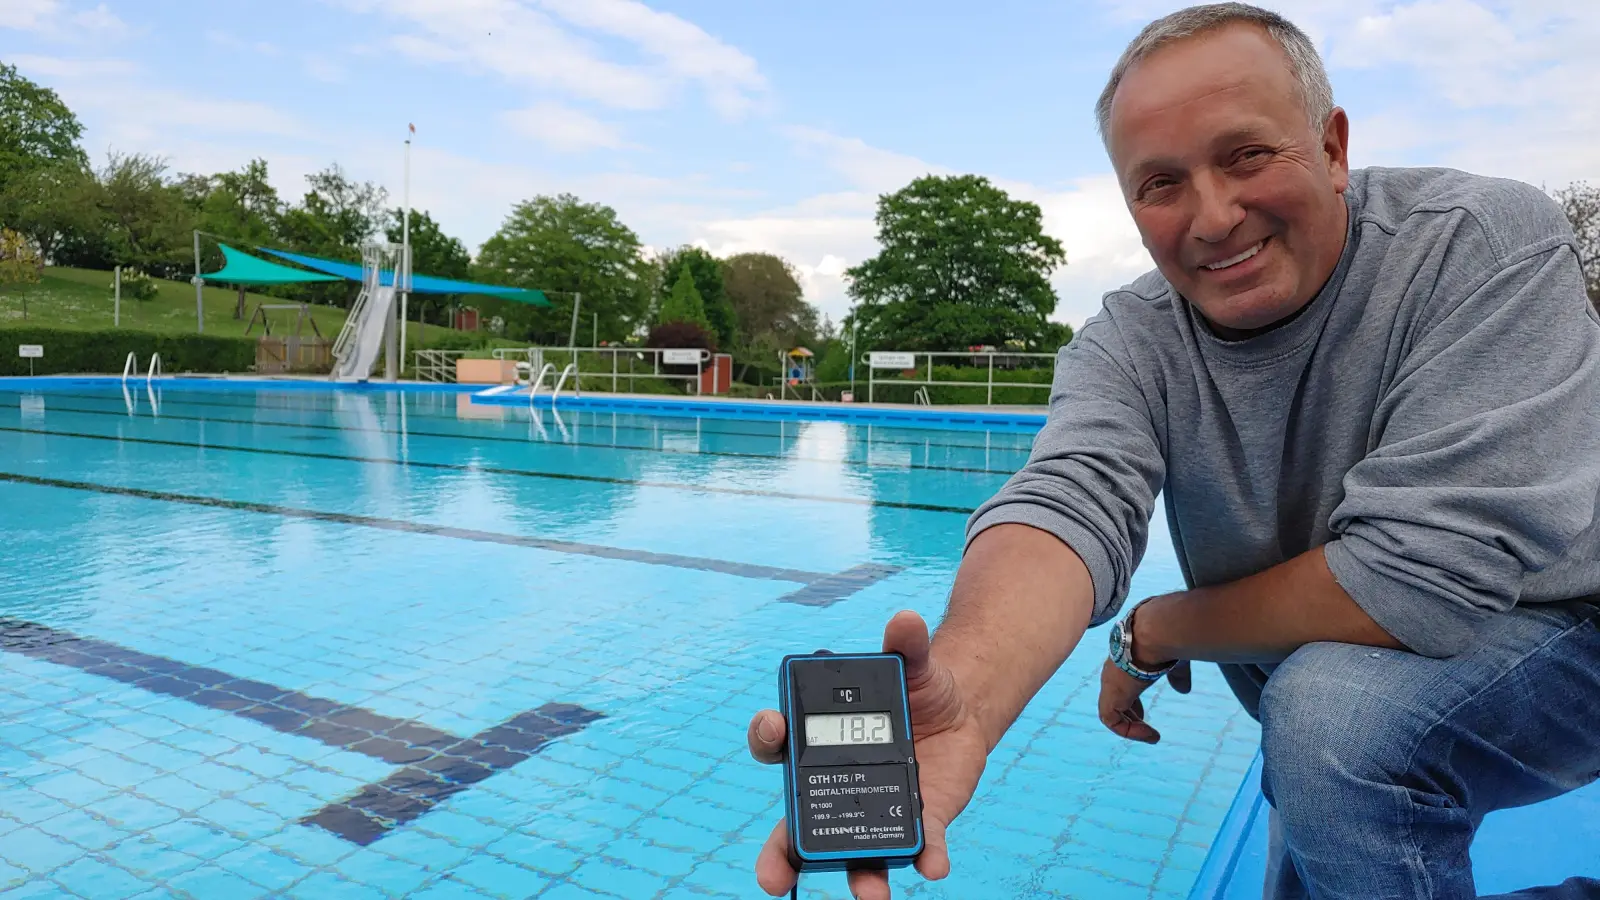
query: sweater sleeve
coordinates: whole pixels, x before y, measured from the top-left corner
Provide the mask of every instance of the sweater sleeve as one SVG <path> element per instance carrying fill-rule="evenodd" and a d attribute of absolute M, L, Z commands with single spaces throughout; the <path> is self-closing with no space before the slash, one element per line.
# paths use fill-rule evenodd
<path fill-rule="evenodd" d="M 1329 568 L 1342 587 L 1380 626 L 1417 653 L 1442 658 L 1469 647 L 1477 622 L 1518 603 L 1523 578 L 1562 557 L 1577 538 L 1594 524 L 1600 488 L 1600 319 L 1586 297 L 1580 266 L 1569 242 L 1552 240 L 1514 255 L 1475 287 L 1429 302 L 1439 310 L 1404 356 L 1374 414 L 1368 454 L 1345 474 L 1343 498 L 1329 520 L 1336 539 L 1324 548 Z"/>
<path fill-rule="evenodd" d="M 967 533 L 967 545 L 984 530 L 1003 523 L 1021 523 L 1049 532 L 1073 549 L 1084 561 L 1092 578 L 1095 596 L 1091 624 L 1100 624 L 1112 617 L 1126 598 L 1132 574 L 1145 550 L 1155 498 L 1165 477 L 1165 465 L 1146 398 L 1132 372 L 1116 324 L 1104 313 L 1090 321 L 1058 357 L 1047 422 L 1036 438 L 1027 464 L 971 516 Z"/>

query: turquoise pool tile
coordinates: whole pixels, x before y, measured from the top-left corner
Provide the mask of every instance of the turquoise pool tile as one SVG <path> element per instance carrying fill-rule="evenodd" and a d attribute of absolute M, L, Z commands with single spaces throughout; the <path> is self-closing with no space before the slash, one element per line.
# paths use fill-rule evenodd
<path fill-rule="evenodd" d="M 203 860 L 212 860 L 240 846 L 238 840 L 210 824 L 190 818 L 186 818 L 151 830 L 148 835 L 152 838 Z"/>
<path fill-rule="evenodd" d="M 241 746 L 214 759 L 216 763 L 247 772 L 266 778 L 277 778 L 296 768 L 300 764 L 291 758 L 277 754 L 265 752 L 255 746 Z"/>
<path fill-rule="evenodd" d="M 5 900 L 62 900 L 73 895 L 66 893 L 61 887 L 46 879 L 40 878 L 30 880 L 15 888 L 8 890 L 5 895 Z"/>
<path fill-rule="evenodd" d="M 707 861 L 699 864 L 684 878 L 683 886 L 710 894 L 735 897 L 760 896 L 752 892 L 757 889 L 752 869 L 741 869 L 721 862 Z"/>
<path fill-rule="evenodd" d="M 170 879 L 167 886 L 202 900 L 213 898 L 227 898 L 231 900 L 250 900 L 267 895 L 269 890 L 214 865 L 208 863 Z"/>
<path fill-rule="evenodd" d="M 100 855 L 135 876 L 158 883 L 202 865 L 203 861 L 146 835 L 134 835 L 103 851 Z"/>
<path fill-rule="evenodd" d="M 279 830 L 287 824 L 284 818 L 264 811 L 236 799 L 222 799 L 195 810 L 194 815 L 219 826 L 240 840 L 252 840 Z"/>
<path fill-rule="evenodd" d="M 288 896 L 300 900 L 323 900 L 323 898 L 351 898 L 351 900 L 387 900 L 387 895 L 375 888 L 345 879 L 328 872 L 318 872 L 304 879 L 289 892 Z"/>
<path fill-rule="evenodd" d="M 270 890 L 282 890 L 306 875 L 307 868 L 297 860 L 276 852 L 262 844 L 250 844 L 218 857 L 212 864 Z"/>
<path fill-rule="evenodd" d="M 206 789 L 174 774 L 165 776 L 145 782 L 137 788 L 138 794 L 150 800 L 187 812 L 192 811 L 213 801 L 217 795 Z"/>
<path fill-rule="evenodd" d="M 479 847 L 505 836 L 509 832 L 507 827 L 488 824 L 450 809 L 433 811 L 413 826 L 422 832 L 464 847 Z"/>
<path fill-rule="evenodd" d="M 357 848 L 345 841 L 316 828 L 293 826 L 261 838 L 259 843 L 291 857 L 312 868 L 333 865 L 357 852 Z M 394 841 L 400 840 L 401 835 L 385 838 L 384 844 L 386 848 Z"/>
<path fill-rule="evenodd" d="M 638 823 L 632 830 L 635 835 L 653 845 L 697 856 L 712 852 L 725 843 L 725 835 L 692 825 L 659 818 L 647 818 Z"/>
<path fill-rule="evenodd" d="M 0 861 L 0 890 L 16 887 L 24 883 L 29 877 L 29 873 L 22 868 Z"/>
<path fill-rule="evenodd" d="M 624 895 L 603 890 L 599 888 L 585 886 L 569 882 L 554 884 L 538 895 L 538 900 L 595 900 L 595 898 L 608 898 L 631 897 L 631 895 Z"/>
<path fill-rule="evenodd" d="M 137 786 L 144 782 L 158 777 L 162 774 L 161 770 L 110 753 L 80 764 L 76 768 L 79 773 L 115 789 L 124 789 Z"/>
<path fill-rule="evenodd" d="M 491 897 L 518 898 L 533 896 L 549 884 L 547 878 L 531 870 L 489 855 L 478 854 L 448 872 L 450 878 L 471 885 Z"/>
<path fill-rule="evenodd" d="M 259 777 L 248 772 L 208 761 L 184 770 L 178 776 L 215 794 L 222 793 L 230 793 L 245 790 L 261 782 Z"/>
<path fill-rule="evenodd" d="M 115 789 L 78 773 L 70 771 L 31 783 L 30 787 L 41 794 L 74 806 L 82 806 L 106 799 L 115 793 Z"/>
<path fill-rule="evenodd" d="M 386 836 L 373 846 L 385 854 L 427 869 L 434 872 L 441 872 L 465 859 L 474 852 L 474 848 L 461 846 L 435 836 L 406 828 Z M 345 843 L 332 837 L 328 839 L 340 844 Z"/>
<path fill-rule="evenodd" d="M 207 758 L 200 754 L 185 750 L 157 741 L 120 751 L 121 756 L 169 773 L 182 771 L 199 764 Z"/>
<path fill-rule="evenodd" d="M 14 831 L 0 842 L 0 858 L 12 865 L 23 869 L 36 876 L 48 873 L 82 856 L 83 850 L 73 844 L 33 827 L 24 827 Z"/>
<path fill-rule="evenodd" d="M 335 870 L 348 880 L 383 892 L 389 896 L 406 897 L 438 874 L 418 865 L 391 857 L 380 851 L 354 853 L 337 864 Z"/>
<path fill-rule="evenodd" d="M 151 885 L 123 870 L 91 858 L 83 858 L 54 872 L 52 878 L 58 883 L 77 894 L 96 900 L 122 900 L 149 889 Z"/>
<path fill-rule="evenodd" d="M 39 823 L 35 828 L 89 850 L 98 850 L 108 846 L 120 839 L 124 835 L 121 831 L 103 822 L 84 810 L 76 808 Z"/>
<path fill-rule="evenodd" d="M 233 794 L 233 799 L 246 803 L 255 808 L 283 819 L 290 819 L 312 814 L 323 805 L 317 798 L 277 781 L 262 781 L 251 788 Z"/>
<path fill-rule="evenodd" d="M 607 857 L 624 862 L 629 866 L 647 871 L 665 878 L 679 878 L 691 871 L 697 861 L 698 854 L 652 844 L 633 838 L 625 838 L 604 847 L 603 853 Z"/>
<path fill-rule="evenodd" d="M 652 897 L 667 886 L 668 880 L 659 875 L 629 866 L 600 859 L 596 859 L 585 863 L 567 877 L 568 882 L 590 889 L 604 891 L 628 898 L 639 898 Z"/>
<path fill-rule="evenodd" d="M 1120 880 L 1097 871 L 1086 870 L 1062 865 L 1049 865 L 1037 872 L 1037 880 L 1040 887 L 1064 897 L 1082 897 L 1097 900 L 1149 900 L 1150 890 L 1147 886 Z"/>
<path fill-rule="evenodd" d="M 519 833 L 514 833 L 486 846 L 484 852 L 500 857 L 510 863 L 526 868 L 534 869 L 550 875 L 563 875 L 572 871 L 583 861 L 584 855 L 535 835 Z"/>
<path fill-rule="evenodd" d="M 409 895 L 408 900 L 490 900 L 490 895 L 485 894 L 462 882 L 448 879 L 436 881 Z"/>

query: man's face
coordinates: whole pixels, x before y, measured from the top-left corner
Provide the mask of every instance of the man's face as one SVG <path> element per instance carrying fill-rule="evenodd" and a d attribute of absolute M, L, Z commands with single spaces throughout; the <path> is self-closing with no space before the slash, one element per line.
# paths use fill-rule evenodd
<path fill-rule="evenodd" d="M 1115 93 L 1108 132 L 1110 156 L 1143 242 L 1166 279 L 1224 335 L 1261 328 L 1290 316 L 1313 298 L 1337 264 L 1344 245 L 1347 214 L 1342 195 L 1348 183 L 1347 119 L 1338 109 L 1320 132 L 1311 126 L 1283 51 L 1263 29 L 1241 23 L 1165 46 L 1129 70 Z"/>

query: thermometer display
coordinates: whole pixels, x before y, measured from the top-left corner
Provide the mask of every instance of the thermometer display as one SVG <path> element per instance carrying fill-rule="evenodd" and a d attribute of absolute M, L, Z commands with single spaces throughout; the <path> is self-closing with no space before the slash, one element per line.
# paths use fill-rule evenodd
<path fill-rule="evenodd" d="M 870 713 L 814 714 L 804 716 L 806 746 L 837 746 L 893 743 L 894 738 L 891 717 L 887 712 Z"/>

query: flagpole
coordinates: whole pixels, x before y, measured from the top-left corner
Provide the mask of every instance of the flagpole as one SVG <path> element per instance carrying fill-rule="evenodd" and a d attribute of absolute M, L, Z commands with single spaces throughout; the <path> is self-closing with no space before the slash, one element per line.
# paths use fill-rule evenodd
<path fill-rule="evenodd" d="M 403 247 L 402 264 L 404 268 L 404 277 L 401 296 L 401 336 L 400 341 L 401 369 L 404 369 L 404 357 L 408 347 L 406 342 L 409 294 L 411 286 L 411 258 L 409 240 L 409 217 L 410 212 L 409 189 L 411 141 L 410 134 L 414 134 L 414 125 L 409 125 L 408 137 L 405 143 L 405 153 L 403 199 Z"/>

